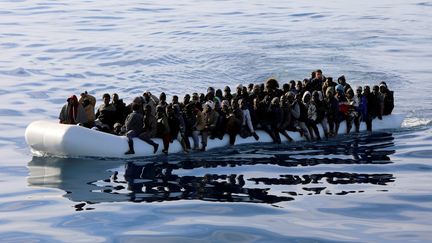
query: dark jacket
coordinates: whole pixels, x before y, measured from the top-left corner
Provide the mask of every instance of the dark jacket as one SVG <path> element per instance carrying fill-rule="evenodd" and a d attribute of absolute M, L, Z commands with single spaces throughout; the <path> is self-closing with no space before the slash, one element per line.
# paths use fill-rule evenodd
<path fill-rule="evenodd" d="M 98 109 L 96 113 L 96 118 L 104 124 L 106 124 L 111 128 L 112 128 L 115 122 L 116 114 L 116 109 L 114 105 L 110 104 L 108 105 L 102 104 Z"/>
<path fill-rule="evenodd" d="M 135 111 L 128 115 L 125 121 L 125 126 L 127 131 L 133 131 L 137 133 L 135 134 L 139 134 L 142 130 L 143 124 L 143 118 L 142 114 Z"/>

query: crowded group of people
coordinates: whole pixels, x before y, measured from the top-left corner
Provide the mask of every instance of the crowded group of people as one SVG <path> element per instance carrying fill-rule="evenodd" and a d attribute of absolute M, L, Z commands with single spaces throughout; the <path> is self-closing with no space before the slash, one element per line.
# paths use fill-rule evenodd
<path fill-rule="evenodd" d="M 102 95 L 103 103 L 95 110 L 96 98 L 86 92 L 82 93 L 79 99 L 74 95 L 68 98 L 59 115 L 60 123 L 67 124 L 78 124 L 89 128 L 128 137 L 129 150 L 124 154 L 134 154 L 133 138 L 137 137 L 153 146 L 155 154 L 160 146 L 151 139 L 158 137 L 163 139 L 163 152 L 168 153 L 169 144 L 175 139 L 179 141 L 184 151 L 197 150 L 205 151 L 208 139 L 221 139 L 228 133 L 230 145 L 234 145 L 237 135 L 243 138 L 251 136 L 259 140 L 256 130 L 260 129 L 268 133 L 275 143 L 281 143 L 281 135 L 292 141 L 287 131 L 297 131 L 308 140 L 320 140 L 323 135 L 327 139 L 338 134 L 340 122 L 346 121 L 346 134 L 350 133 L 354 125 L 355 132 L 359 132 L 361 122 L 365 122 L 368 131 L 372 131 L 372 120 L 392 113 L 394 106 L 394 97 L 392 92 L 384 81 L 372 86 L 367 85 L 352 88 L 344 76 L 337 77 L 337 83 L 330 77 L 325 77 L 320 69 L 312 72 L 310 77 L 300 81 L 293 80 L 280 86 L 276 78 L 270 78 L 261 84 L 237 85 L 233 93 L 228 85 L 223 90 L 209 87 L 206 93 L 199 93 L 186 94 L 181 102 L 178 96 L 174 95 L 171 102 L 167 101 L 167 96 L 163 91 L 158 97 L 146 90 L 141 96 L 135 97 L 131 103 L 126 105 L 116 93 Z M 320 134 L 318 124 L 321 124 L 324 134 Z M 192 137 L 193 144 L 190 144 L 188 137 Z M 199 142 L 201 136 L 201 148 Z"/>

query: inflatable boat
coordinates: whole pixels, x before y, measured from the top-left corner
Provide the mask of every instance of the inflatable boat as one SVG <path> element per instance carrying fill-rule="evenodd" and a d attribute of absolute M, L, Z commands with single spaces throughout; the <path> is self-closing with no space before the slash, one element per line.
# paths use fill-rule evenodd
<path fill-rule="evenodd" d="M 124 155 L 128 148 L 127 138 L 124 136 L 118 136 L 98 131 L 75 125 L 68 125 L 60 124 L 55 121 L 42 121 L 31 122 L 26 129 L 25 134 L 25 140 L 30 147 L 34 156 L 49 156 L 75 158 L 82 157 L 121 158 L 127 158 L 151 156 L 161 154 L 163 146 L 161 139 L 155 138 L 154 141 L 159 144 L 159 150 L 153 154 L 153 146 L 149 145 L 138 138 L 134 138 L 134 144 L 135 154 L 129 155 Z M 400 128 L 405 117 L 403 114 L 394 114 L 386 116 L 381 120 L 377 119 L 373 119 L 373 130 L 396 129 Z M 271 137 L 263 131 L 258 130 L 259 139 L 257 142 L 253 137 L 243 138 L 237 135 L 236 144 L 261 143 L 272 142 Z M 207 150 L 217 148 L 224 147 L 229 145 L 229 138 L 227 134 L 221 139 L 209 139 L 207 145 Z M 183 151 L 179 142 L 175 140 L 169 145 L 169 153 L 178 153 Z M 299 141 L 306 140 L 298 132 L 287 132 L 294 141 Z M 346 122 L 340 124 L 339 134 L 346 134 Z M 366 131 L 366 124 L 362 122 L 360 127 L 360 131 Z M 281 134 L 282 143 L 288 140 Z M 320 135 L 324 134 L 322 129 L 319 125 Z"/>

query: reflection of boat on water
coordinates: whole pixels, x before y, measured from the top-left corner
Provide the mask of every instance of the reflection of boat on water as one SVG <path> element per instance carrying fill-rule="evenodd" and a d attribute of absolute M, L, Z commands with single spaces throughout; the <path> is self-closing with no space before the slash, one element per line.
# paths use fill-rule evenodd
<path fill-rule="evenodd" d="M 117 158 L 125 158 L 149 156 L 153 155 L 153 147 L 147 144 L 138 138 L 134 138 L 135 155 L 126 155 L 124 154 L 128 149 L 127 139 L 123 136 L 118 136 L 89 129 L 80 126 L 59 124 L 52 121 L 34 121 L 26 129 L 25 137 L 27 143 L 35 154 L 51 155 L 63 157 L 94 157 Z M 393 114 L 385 117 L 382 120 L 374 119 L 373 124 L 373 130 L 394 129 L 400 128 L 405 116 L 401 114 Z M 257 131 L 260 138 L 258 142 L 252 137 L 244 138 L 237 136 L 236 145 L 244 144 L 272 142 L 271 137 L 266 133 L 262 131 Z M 228 135 L 225 135 L 222 140 L 217 139 L 209 140 L 207 144 L 207 149 L 219 148 L 228 146 L 229 142 Z M 175 140 L 170 146 L 169 153 L 177 153 L 182 152 L 182 148 L 179 142 Z M 294 141 L 300 141 L 305 139 L 297 132 L 288 132 L 291 137 Z M 345 133 L 346 127 L 345 122 L 341 122 L 339 133 L 341 134 Z M 366 128 L 365 123 L 361 123 L 360 130 L 365 132 Z M 162 149 L 162 143 L 161 139 L 154 139 L 160 146 Z M 286 137 L 280 136 L 283 142 L 287 141 Z M 162 153 L 160 148 L 157 154 Z M 321 128 L 321 135 L 323 133 Z"/>
<path fill-rule="evenodd" d="M 146 160 L 134 161 L 54 158 L 46 158 L 34 157 L 28 166 L 30 171 L 28 181 L 31 186 L 40 186 L 60 189 L 66 192 L 65 197 L 73 201 L 91 203 L 124 201 L 143 202 L 182 200 L 198 200 L 228 202 L 275 203 L 292 200 L 298 196 L 320 194 L 340 195 L 363 192 L 377 187 L 381 189 L 396 179 L 391 173 L 371 173 L 347 172 L 345 168 L 340 171 L 328 171 L 327 165 L 343 166 L 382 165 L 392 163 L 389 155 L 394 154 L 392 134 L 382 133 L 370 136 L 350 137 L 324 143 L 310 143 L 281 146 L 248 146 L 227 155 L 207 152 L 205 157 L 190 157 L 185 159 L 180 156 L 171 158 L 169 162 L 167 157 L 153 157 L 159 161 Z M 249 173 L 250 168 L 256 166 L 258 173 Z M 303 172 L 292 172 L 298 167 L 303 168 Z M 266 166 L 270 168 L 259 171 Z M 290 173 L 282 173 L 288 169 Z M 304 173 L 305 169 L 311 173 Z"/>

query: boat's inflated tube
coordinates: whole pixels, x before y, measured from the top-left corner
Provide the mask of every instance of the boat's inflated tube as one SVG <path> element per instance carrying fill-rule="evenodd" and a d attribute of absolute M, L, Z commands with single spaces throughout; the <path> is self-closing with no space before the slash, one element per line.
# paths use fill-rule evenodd
<path fill-rule="evenodd" d="M 134 138 L 135 155 L 128 155 L 123 154 L 128 150 L 127 138 L 123 136 L 118 136 L 90 129 L 75 125 L 69 125 L 59 124 L 53 121 L 35 121 L 28 126 L 25 133 L 25 138 L 33 153 L 37 156 L 85 157 L 126 158 L 148 156 L 154 155 L 152 146 L 137 138 Z M 400 128 L 405 116 L 400 114 L 386 116 L 381 120 L 377 119 L 373 120 L 373 130 L 392 129 Z M 241 144 L 263 142 L 273 142 L 267 133 L 258 130 L 259 142 L 252 137 L 242 138 L 237 135 L 236 144 Z M 228 146 L 229 142 L 228 134 L 222 139 L 209 139 L 207 145 L 207 149 Z M 169 145 L 169 153 L 175 153 L 182 152 L 181 144 L 176 140 Z M 289 132 L 289 134 L 294 141 L 300 141 L 305 139 L 297 132 Z M 156 154 L 161 154 L 163 146 L 161 139 L 156 138 L 154 141 L 159 144 L 159 149 Z M 339 134 L 344 134 L 346 131 L 346 122 L 340 124 Z M 365 123 L 361 123 L 360 130 L 365 132 L 366 128 Z M 281 135 L 282 143 L 288 140 L 282 135 Z M 323 135 L 322 127 L 318 125 L 322 137 Z"/>

